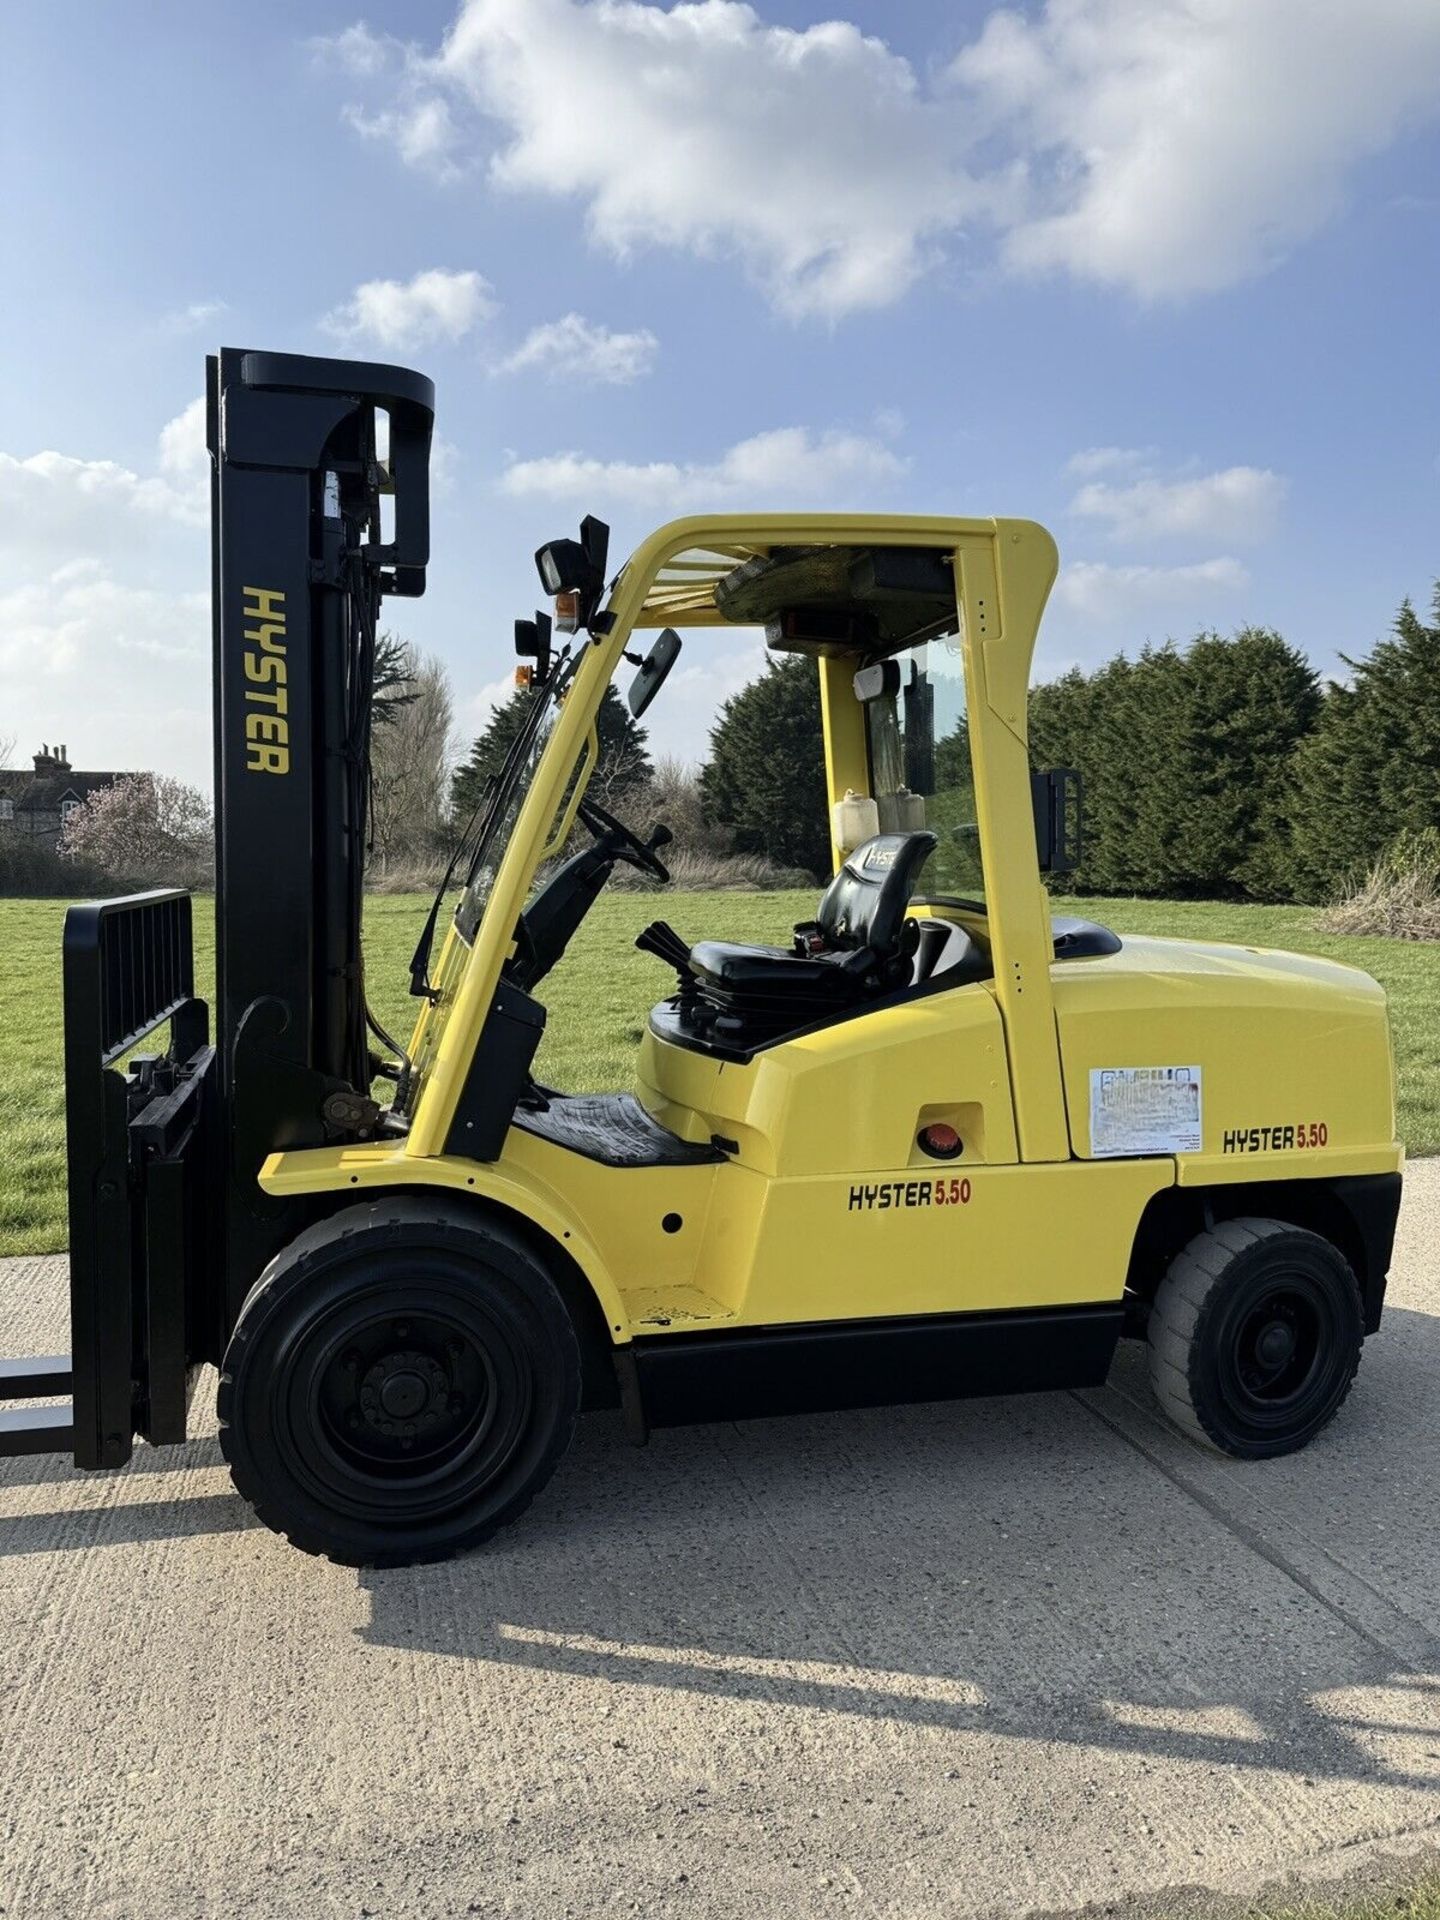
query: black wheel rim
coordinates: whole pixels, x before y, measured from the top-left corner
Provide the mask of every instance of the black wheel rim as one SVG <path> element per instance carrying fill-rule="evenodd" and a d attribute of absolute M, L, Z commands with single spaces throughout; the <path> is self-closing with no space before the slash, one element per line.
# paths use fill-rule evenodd
<path fill-rule="evenodd" d="M 276 1410 L 292 1469 L 315 1499 L 353 1519 L 424 1526 L 468 1504 L 505 1472 L 527 1434 L 532 1400 L 531 1367 L 512 1329 L 463 1286 L 448 1287 L 426 1274 L 423 1305 L 392 1281 L 345 1289 L 310 1319 L 277 1358 Z"/>
<path fill-rule="evenodd" d="M 1340 1342 L 1333 1304 L 1323 1289 L 1299 1272 L 1275 1278 L 1234 1305 L 1220 1350 L 1219 1389 L 1231 1412 L 1251 1427 L 1288 1429 L 1305 1423 L 1325 1401 L 1336 1379 Z"/>

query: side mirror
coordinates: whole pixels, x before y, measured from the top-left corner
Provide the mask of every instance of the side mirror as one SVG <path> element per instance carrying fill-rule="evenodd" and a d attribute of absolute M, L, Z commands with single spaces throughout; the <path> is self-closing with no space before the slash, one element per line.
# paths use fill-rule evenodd
<path fill-rule="evenodd" d="M 1031 781 L 1039 867 L 1043 873 L 1071 874 L 1079 865 L 1082 852 L 1082 810 L 1080 773 L 1074 768 L 1032 772 Z"/>
<path fill-rule="evenodd" d="M 657 637 L 637 671 L 628 691 L 627 700 L 632 717 L 640 718 L 658 693 L 680 653 L 682 645 L 681 637 L 672 629 L 666 628 Z"/>

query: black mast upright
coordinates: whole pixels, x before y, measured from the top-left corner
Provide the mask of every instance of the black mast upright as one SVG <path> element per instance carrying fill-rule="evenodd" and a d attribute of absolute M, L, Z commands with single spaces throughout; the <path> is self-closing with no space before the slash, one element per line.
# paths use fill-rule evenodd
<path fill-rule="evenodd" d="M 212 553 L 217 890 L 215 1039 L 220 1112 L 227 1122 L 224 1212 L 213 1244 L 225 1248 L 227 1318 L 282 1232 L 286 1213 L 259 1194 L 254 1177 L 265 1154 L 284 1147 L 325 1144 L 351 1135 L 369 1088 L 360 923 L 374 645 L 382 595 L 423 593 L 429 543 L 428 464 L 435 395 L 430 379 L 398 367 L 227 349 L 207 362 L 207 440 L 213 458 Z M 380 414 L 388 420 L 388 450 L 376 428 Z"/>

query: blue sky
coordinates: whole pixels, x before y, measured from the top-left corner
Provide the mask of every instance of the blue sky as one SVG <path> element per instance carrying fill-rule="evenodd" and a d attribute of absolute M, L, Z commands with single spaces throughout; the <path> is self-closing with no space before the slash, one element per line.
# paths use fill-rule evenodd
<path fill-rule="evenodd" d="M 973 3 L 649 7 L 616 0 L 471 0 L 468 6 L 86 5 L 55 3 L 8 12 L 0 76 L 0 675 L 0 729 L 21 755 L 63 736 L 77 765 L 160 767 L 208 785 L 207 547 L 197 412 L 204 352 L 224 343 L 399 359 L 436 378 L 441 439 L 431 591 L 392 622 L 448 662 L 462 731 L 472 732 L 510 673 L 509 620 L 535 604 L 532 548 L 591 510 L 613 522 L 617 552 L 677 510 L 808 505 L 1035 516 L 1058 536 L 1063 572 L 1042 633 L 1041 672 L 1203 627 L 1273 624 L 1327 668 L 1383 633 L 1402 594 L 1426 600 L 1440 565 L 1440 404 L 1434 322 L 1440 266 L 1440 6 L 1425 0 L 1054 0 L 1006 11 Z M 656 746 L 698 756 L 715 703 L 757 667 L 754 637 L 695 638 L 651 722 Z"/>

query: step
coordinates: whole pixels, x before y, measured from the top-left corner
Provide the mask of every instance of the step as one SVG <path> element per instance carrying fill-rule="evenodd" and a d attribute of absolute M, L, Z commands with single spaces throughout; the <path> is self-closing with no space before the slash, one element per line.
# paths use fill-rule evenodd
<path fill-rule="evenodd" d="M 658 1331 L 671 1328 L 692 1330 L 699 1327 L 724 1325 L 735 1320 L 734 1310 L 697 1288 L 687 1285 L 638 1287 L 622 1290 L 622 1297 L 634 1331 L 638 1333 Z"/>
<path fill-rule="evenodd" d="M 33 1408 L 6 1408 L 0 1411 L 0 1458 L 53 1453 L 73 1453 L 74 1440 L 72 1407 L 68 1402 L 64 1405 Z"/>

